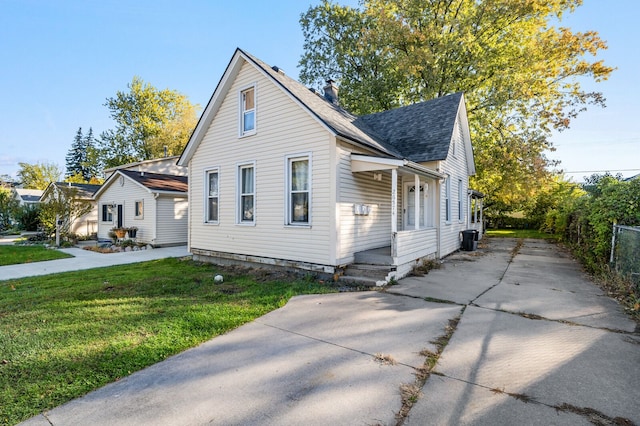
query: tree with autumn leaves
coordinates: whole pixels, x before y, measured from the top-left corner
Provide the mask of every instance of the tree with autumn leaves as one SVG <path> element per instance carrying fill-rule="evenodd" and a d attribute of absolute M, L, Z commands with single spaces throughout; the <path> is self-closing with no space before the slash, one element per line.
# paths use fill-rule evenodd
<path fill-rule="evenodd" d="M 304 83 L 320 85 L 327 77 L 340 82 L 341 106 L 355 114 L 367 114 L 427 100 L 457 92 L 465 92 L 477 170 L 472 186 L 489 196 L 495 210 L 500 211 L 523 208 L 535 194 L 536 189 L 553 179 L 552 162 L 544 153 L 554 149 L 550 140 L 551 130 L 566 130 L 573 119 L 589 105 L 604 106 L 602 93 L 584 91 L 579 79 L 590 78 L 597 82 L 607 79 L 613 70 L 595 57 L 607 44 L 593 31 L 580 33 L 561 26 L 563 15 L 582 5 L 580 0 L 365 0 L 358 9 L 339 5 L 326 0 L 302 14 L 300 21 L 305 39 L 300 78 Z"/>
<path fill-rule="evenodd" d="M 190 103 L 187 97 L 174 90 L 166 89 L 160 90 L 138 77 L 134 77 L 128 87 L 128 91 L 118 91 L 115 97 L 107 98 L 105 105 L 116 124 L 115 128 L 102 132 L 97 142 L 96 153 L 103 166 L 113 167 L 128 163 L 163 157 L 166 149 L 166 155 L 177 155 L 181 153 L 189 138 L 197 122 L 197 106 Z"/>

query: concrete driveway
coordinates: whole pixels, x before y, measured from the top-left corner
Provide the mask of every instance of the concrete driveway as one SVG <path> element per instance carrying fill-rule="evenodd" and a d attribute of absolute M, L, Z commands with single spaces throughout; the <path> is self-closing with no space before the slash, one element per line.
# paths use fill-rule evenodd
<path fill-rule="evenodd" d="M 459 253 L 447 259 L 442 268 L 422 277 L 407 278 L 385 291 L 294 297 L 286 306 L 240 328 L 27 421 L 24 425 L 193 425 L 200 424 L 235 425 L 359 425 L 544 424 L 640 424 L 637 396 L 640 392 L 640 340 L 635 323 L 583 275 L 576 263 L 556 246 L 536 240 L 526 240 L 521 248 L 515 240 L 490 240 L 488 246 L 472 253 Z M 435 352 L 434 340 L 443 335 L 450 319 L 462 317 L 414 405 L 403 420 L 397 417 L 403 406 L 400 387 L 416 383 L 416 371 L 425 364 L 424 348 Z"/>

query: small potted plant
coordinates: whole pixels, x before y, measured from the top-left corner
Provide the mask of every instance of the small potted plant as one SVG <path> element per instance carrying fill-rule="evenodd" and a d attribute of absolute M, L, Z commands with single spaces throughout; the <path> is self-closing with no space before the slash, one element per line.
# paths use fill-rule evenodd
<path fill-rule="evenodd" d="M 127 232 L 127 228 L 121 227 L 114 227 L 116 228 L 112 228 L 113 233 L 115 234 L 118 239 L 120 239 L 124 238 Z"/>
<path fill-rule="evenodd" d="M 136 238 L 137 233 L 138 229 L 139 228 L 135 227 L 136 226 L 128 228 L 128 234 L 129 238 Z"/>

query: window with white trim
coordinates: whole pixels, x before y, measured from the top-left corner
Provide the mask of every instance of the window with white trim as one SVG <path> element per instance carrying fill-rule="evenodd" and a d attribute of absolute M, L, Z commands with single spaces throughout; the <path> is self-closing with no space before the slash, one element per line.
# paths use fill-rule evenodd
<path fill-rule="evenodd" d="M 256 129 L 256 110 L 255 85 L 240 92 L 240 135 L 243 136 L 255 133 Z"/>
<path fill-rule="evenodd" d="M 103 204 L 101 210 L 101 221 L 104 222 L 113 222 L 113 209 L 111 205 L 109 204 Z"/>
<path fill-rule="evenodd" d="M 243 164 L 238 166 L 238 215 L 237 222 L 241 224 L 255 224 L 255 166 L 254 162 L 249 164 Z"/>
<path fill-rule="evenodd" d="M 445 180 L 445 221 L 450 223 L 451 219 L 451 186 L 450 179 L 448 176 Z"/>
<path fill-rule="evenodd" d="M 463 220 L 463 200 L 464 202 L 463 193 L 463 183 L 461 179 L 459 179 L 458 182 L 458 220 L 461 221 Z"/>
<path fill-rule="evenodd" d="M 143 200 L 137 200 L 136 202 L 135 200 L 134 210 L 134 214 L 136 219 L 142 219 L 143 217 L 143 210 L 144 212 L 143 205 Z"/>
<path fill-rule="evenodd" d="M 310 225 L 311 177 L 310 156 L 293 156 L 287 157 L 287 225 Z"/>
<path fill-rule="evenodd" d="M 206 184 L 205 194 L 206 198 L 205 203 L 205 223 L 218 223 L 219 219 L 219 170 L 216 169 L 205 171 L 205 186 Z"/>

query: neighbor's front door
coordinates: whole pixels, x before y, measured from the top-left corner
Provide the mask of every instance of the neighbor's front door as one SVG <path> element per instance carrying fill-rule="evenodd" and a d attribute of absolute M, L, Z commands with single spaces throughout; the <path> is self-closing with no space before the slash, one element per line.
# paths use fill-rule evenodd
<path fill-rule="evenodd" d="M 117 204 L 117 227 L 119 228 L 123 227 L 123 221 L 124 217 L 123 212 L 123 205 L 119 204 L 118 206 Z"/>

